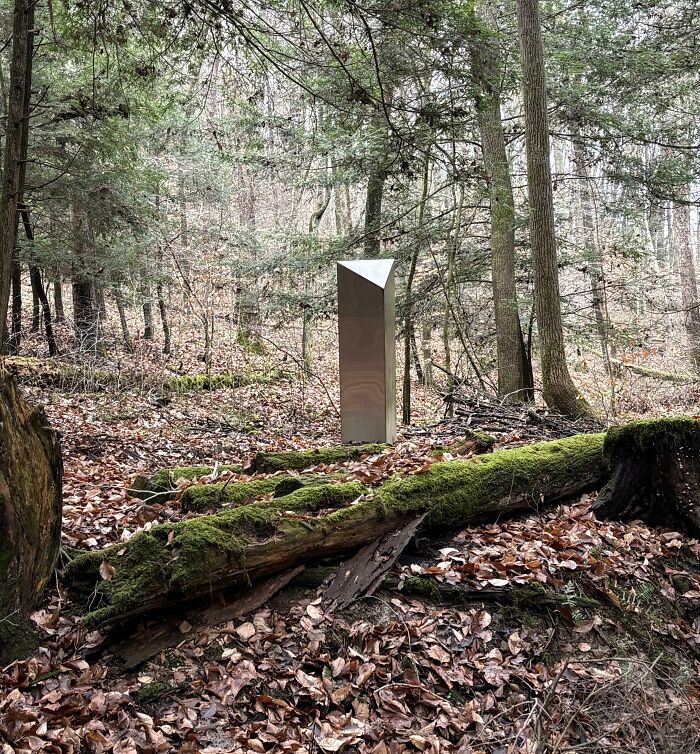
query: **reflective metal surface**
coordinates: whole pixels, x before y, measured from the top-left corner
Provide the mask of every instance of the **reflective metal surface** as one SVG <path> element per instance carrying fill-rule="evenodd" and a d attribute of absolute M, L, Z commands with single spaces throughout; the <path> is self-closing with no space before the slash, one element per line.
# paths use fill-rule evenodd
<path fill-rule="evenodd" d="M 394 442 L 396 434 L 395 300 L 394 275 L 394 260 L 360 260 L 337 262 L 338 296 L 341 411 L 342 442 Z"/>

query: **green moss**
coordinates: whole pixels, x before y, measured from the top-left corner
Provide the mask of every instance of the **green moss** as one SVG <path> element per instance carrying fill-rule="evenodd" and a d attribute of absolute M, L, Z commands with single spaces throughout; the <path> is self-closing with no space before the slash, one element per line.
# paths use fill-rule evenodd
<path fill-rule="evenodd" d="M 184 393 L 202 390 L 210 391 L 225 388 L 236 388 L 255 383 L 262 384 L 270 383 L 279 380 L 282 376 L 282 372 L 278 369 L 268 371 L 258 371 L 246 373 L 227 373 L 178 375 L 169 377 L 165 382 L 165 387 L 169 390 L 176 393 Z"/>
<path fill-rule="evenodd" d="M 310 475 L 306 476 L 278 476 L 246 482 L 237 481 L 204 485 L 194 485 L 185 489 L 180 500 L 182 512 L 200 512 L 219 509 L 224 506 L 239 505 L 244 502 L 266 494 L 273 493 L 275 498 L 280 498 L 302 488 L 320 486 L 331 483 L 335 478 L 331 475 Z"/>
<path fill-rule="evenodd" d="M 150 477 L 140 475 L 135 478 L 130 488 L 130 494 L 134 497 L 152 502 L 164 502 L 174 497 L 177 480 L 184 478 L 190 480 L 214 473 L 214 467 L 208 466 L 185 466 L 160 469 Z M 225 472 L 242 473 L 242 466 L 235 464 L 222 464 L 217 467 L 217 472 Z"/>
<path fill-rule="evenodd" d="M 423 472 L 407 478 L 388 481 L 379 488 L 372 501 L 359 504 L 365 506 L 378 506 L 386 513 L 412 515 L 428 511 L 427 525 L 431 527 L 454 526 L 460 522 L 491 519 L 502 511 L 514 509 L 516 499 L 522 508 L 538 506 L 543 485 L 558 486 L 563 497 L 568 481 L 591 477 L 591 485 L 597 480 L 596 471 L 603 475 L 602 451 L 604 434 L 588 434 L 501 451 L 470 460 L 436 463 Z M 329 516 L 329 520 L 340 520 L 347 513 L 340 511 Z"/>
<path fill-rule="evenodd" d="M 633 421 L 623 425 L 610 428 L 606 433 L 604 449 L 605 459 L 608 464 L 612 464 L 617 449 L 621 448 L 627 451 L 633 450 L 641 455 L 653 453 L 662 445 L 664 449 L 686 448 L 693 443 L 696 448 L 700 446 L 700 420 L 686 417 L 666 417 L 657 419 Z"/>
<path fill-rule="evenodd" d="M 260 452 L 256 454 L 251 468 L 258 473 L 270 473 L 283 470 L 302 470 L 316 465 L 336 463 L 353 460 L 358 460 L 369 455 L 379 453 L 386 449 L 386 445 L 378 444 L 365 444 L 365 445 L 319 448 L 305 451 L 271 452 Z"/>
<path fill-rule="evenodd" d="M 218 513 L 172 524 L 159 525 L 137 534 L 125 544 L 116 545 L 101 552 L 87 552 L 73 559 L 62 574 L 65 581 L 80 593 L 82 584 L 90 613 L 84 619 L 87 626 L 94 626 L 119 616 L 123 617 L 142 602 L 144 596 L 180 590 L 185 598 L 188 586 L 208 579 L 213 571 L 228 561 L 240 564 L 247 544 L 274 536 L 284 528 L 299 525 L 296 520 L 287 521 L 280 515 L 282 511 L 314 513 L 327 508 L 336 508 L 351 504 L 367 490 L 358 481 L 319 487 L 302 488 L 278 500 L 241 506 Z M 111 581 L 100 580 L 99 569 L 105 559 L 117 569 Z"/>
<path fill-rule="evenodd" d="M 215 510 L 225 505 L 238 505 L 247 500 L 252 500 L 262 495 L 274 492 L 278 482 L 274 477 L 247 482 L 233 481 L 229 482 L 190 486 L 183 491 L 180 502 L 182 512 L 201 512 L 209 510 Z"/>
<path fill-rule="evenodd" d="M 167 695 L 171 691 L 171 687 L 167 683 L 161 682 L 154 682 L 142 685 L 133 695 L 134 702 L 141 707 L 147 708 L 151 708 Z"/>

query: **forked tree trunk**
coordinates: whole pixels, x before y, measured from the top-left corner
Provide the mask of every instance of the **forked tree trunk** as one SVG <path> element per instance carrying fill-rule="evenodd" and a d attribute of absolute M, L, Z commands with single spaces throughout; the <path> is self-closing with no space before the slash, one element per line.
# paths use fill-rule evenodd
<path fill-rule="evenodd" d="M 5 664 L 14 658 L 25 655 L 35 646 L 29 617 L 44 587 L 51 578 L 60 547 L 62 462 L 58 434 L 49 427 L 47 418 L 40 408 L 32 408 L 20 395 L 14 379 L 5 371 L 0 377 L 0 664 Z"/>

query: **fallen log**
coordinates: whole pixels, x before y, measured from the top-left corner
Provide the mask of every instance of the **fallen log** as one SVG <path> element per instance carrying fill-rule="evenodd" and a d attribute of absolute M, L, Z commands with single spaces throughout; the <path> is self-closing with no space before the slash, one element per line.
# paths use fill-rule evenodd
<path fill-rule="evenodd" d="M 255 455 L 250 469 L 251 473 L 272 473 L 285 470 L 301 470 L 323 464 L 329 464 L 361 459 L 373 454 L 382 453 L 388 446 L 381 444 L 364 444 L 333 447 L 314 448 L 310 450 L 302 451 L 268 452 L 259 452 Z"/>
<path fill-rule="evenodd" d="M 643 420 L 612 428 L 606 434 L 604 445 L 604 458 L 609 471 L 609 480 L 599 494 L 593 508 L 598 516 L 627 521 L 639 518 L 652 525 L 662 525 L 677 528 L 693 536 L 700 534 L 700 420 L 682 417 L 652 420 Z"/>
<path fill-rule="evenodd" d="M 238 473 L 242 472 L 242 467 L 237 464 L 222 464 L 217 467 L 201 466 L 189 466 L 166 468 L 159 469 L 151 476 L 140 475 L 136 476 L 128 491 L 131 496 L 153 503 L 160 503 L 165 502 L 175 497 L 178 488 L 177 484 L 179 479 L 194 480 L 219 472 L 229 472 Z"/>
<path fill-rule="evenodd" d="M 118 621 L 227 588 L 247 585 L 254 580 L 328 557 L 338 558 L 395 530 L 426 513 L 424 527 L 441 530 L 500 517 L 574 495 L 601 483 L 603 434 L 591 434 L 502 451 L 469 460 L 438 463 L 411 477 L 386 482 L 373 492 L 356 482 L 305 488 L 275 500 L 248 504 L 213 515 L 158 526 L 134 536 L 130 541 L 99 552 L 85 553 L 73 559 L 63 577 L 69 588 L 91 608 L 85 619 L 88 626 Z"/>
<path fill-rule="evenodd" d="M 700 383 L 700 376 L 686 373 L 677 373 L 649 367 L 645 367 L 640 365 L 619 360 L 614 360 L 615 364 L 622 367 L 636 375 L 653 379 L 670 382 L 676 384 L 696 384 Z"/>
<path fill-rule="evenodd" d="M 52 430 L 42 409 L 31 407 L 20 395 L 13 376 L 4 371 L 0 375 L 0 665 L 27 654 L 37 646 L 29 617 L 54 569 L 60 546 L 62 461 L 58 434 Z"/>

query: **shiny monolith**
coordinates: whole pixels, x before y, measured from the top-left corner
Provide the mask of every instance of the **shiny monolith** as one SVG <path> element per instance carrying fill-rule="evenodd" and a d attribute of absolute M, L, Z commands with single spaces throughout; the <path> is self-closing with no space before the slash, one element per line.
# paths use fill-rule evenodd
<path fill-rule="evenodd" d="M 395 312 L 394 259 L 343 261 L 337 263 L 338 293 L 341 425 L 343 443 L 364 442 L 394 443 L 396 433 Z"/>

